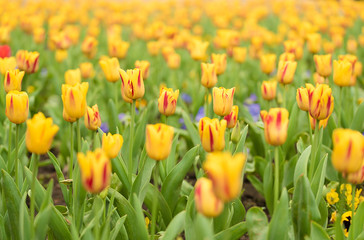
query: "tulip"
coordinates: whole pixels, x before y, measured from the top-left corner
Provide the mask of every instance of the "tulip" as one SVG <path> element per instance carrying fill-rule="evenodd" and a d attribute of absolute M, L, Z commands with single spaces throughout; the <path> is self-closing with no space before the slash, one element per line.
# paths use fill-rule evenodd
<path fill-rule="evenodd" d="M 263 81 L 261 87 L 261 91 L 263 99 L 270 101 L 271 100 L 275 99 L 276 95 L 277 81 L 273 80 L 269 80 L 271 81 Z"/>
<path fill-rule="evenodd" d="M 352 64 L 353 72 L 355 71 L 355 65 L 358 60 L 358 58 L 354 55 L 347 54 L 345 55 L 339 55 L 339 60 L 346 60 L 350 62 Z"/>
<path fill-rule="evenodd" d="M 24 71 L 19 71 L 19 69 L 14 69 L 16 70 L 10 70 L 6 72 L 4 82 L 4 88 L 7 94 L 10 91 L 14 90 L 21 91 L 21 86 L 24 75 Z"/>
<path fill-rule="evenodd" d="M 353 65 L 347 60 L 345 58 L 344 60 L 340 60 L 338 61 L 334 60 L 334 71 L 333 80 L 335 84 L 341 87 L 346 86 L 352 86 L 352 85 Z"/>
<path fill-rule="evenodd" d="M 2 26 L 4 27 L 0 27 L 0 42 L 4 44 L 9 43 L 10 39 L 10 35 L 11 31 L 10 27 L 6 26 Z"/>
<path fill-rule="evenodd" d="M 297 89 L 296 98 L 297 103 L 300 109 L 304 111 L 308 111 L 309 109 L 310 104 L 310 100 L 308 99 L 312 98 L 312 95 L 315 88 L 312 84 L 306 84 L 306 88 L 302 88 Z"/>
<path fill-rule="evenodd" d="M 66 49 L 57 49 L 55 53 L 55 58 L 58 63 L 60 63 L 67 59 L 68 55 L 68 53 Z"/>
<path fill-rule="evenodd" d="M 179 94 L 179 90 L 173 91 L 174 90 L 170 88 L 166 88 L 162 87 L 160 90 L 160 95 L 158 101 L 158 109 L 160 113 L 164 115 L 169 116 L 174 114 L 176 109 L 176 105 L 178 98 Z"/>
<path fill-rule="evenodd" d="M 364 179 L 364 161 L 360 169 L 356 172 L 353 173 L 349 173 L 344 177 L 348 180 L 347 181 L 353 184 L 359 184 L 363 183 Z"/>
<path fill-rule="evenodd" d="M 284 52 L 286 53 L 282 53 L 279 58 L 279 61 L 295 61 L 295 55 L 292 53 L 288 53 Z"/>
<path fill-rule="evenodd" d="M 12 123 L 19 124 L 25 122 L 28 116 L 29 108 L 29 101 L 28 96 L 26 92 L 21 92 L 14 90 L 16 91 L 10 91 L 6 96 L 6 105 L 5 114 Z"/>
<path fill-rule="evenodd" d="M 101 125 L 101 120 L 99 112 L 98 106 L 96 103 L 92 108 L 88 107 L 87 108 L 84 121 L 86 128 L 87 128 L 94 131 L 98 129 Z"/>
<path fill-rule="evenodd" d="M 238 197 L 241 191 L 242 183 L 242 174 L 244 166 L 246 162 L 246 155 L 242 153 L 238 153 L 233 156 L 228 152 L 215 152 L 207 155 L 207 159 L 203 165 L 203 168 L 206 172 L 209 177 L 212 181 L 213 188 L 214 192 L 218 198 L 224 202 L 230 201 Z"/>
<path fill-rule="evenodd" d="M 227 58 L 226 54 L 214 54 L 214 52 L 211 56 L 211 61 L 214 65 L 215 63 L 216 71 L 217 75 L 220 75 L 224 73 L 226 69 L 227 62 Z"/>
<path fill-rule="evenodd" d="M 67 113 L 65 109 L 65 107 L 63 107 L 63 119 L 68 122 L 72 123 L 78 120 L 77 119 L 77 118 L 70 117 Z"/>
<path fill-rule="evenodd" d="M 95 56 L 97 49 L 98 42 L 94 37 L 90 36 L 86 36 L 86 37 L 82 43 L 81 46 L 81 51 L 85 54 L 87 58 L 91 59 Z"/>
<path fill-rule="evenodd" d="M 354 75 L 356 77 L 357 77 L 361 76 L 362 72 L 362 69 L 363 67 L 361 62 L 357 61 L 355 64 L 354 70 L 355 68 Z"/>
<path fill-rule="evenodd" d="M 224 205 L 222 201 L 218 198 L 216 196 L 213 190 L 213 188 L 212 181 L 207 178 L 203 177 L 198 179 L 195 185 L 195 192 L 194 196 L 196 208 L 198 212 L 207 217 L 215 217 L 219 215 L 222 211 L 224 207 Z"/>
<path fill-rule="evenodd" d="M 83 186 L 88 192 L 97 194 L 104 190 L 109 185 L 111 176 L 111 163 L 109 159 L 102 149 L 98 148 L 94 152 L 88 151 L 86 155 L 82 153 L 77 153 L 77 157 L 81 172 Z"/>
<path fill-rule="evenodd" d="M 354 39 L 348 39 L 347 44 L 347 52 L 355 54 L 353 53 L 356 53 L 358 44 L 356 40 Z"/>
<path fill-rule="evenodd" d="M 4 58 L 0 58 L 0 73 L 3 75 L 5 75 L 7 71 L 14 70 L 16 68 L 17 64 L 16 59 L 13 57 L 6 57 Z"/>
<path fill-rule="evenodd" d="M 141 70 L 143 79 L 145 80 L 146 79 L 149 77 L 149 73 L 150 63 L 149 61 L 138 61 L 138 59 L 135 63 L 135 68 L 139 68 Z"/>
<path fill-rule="evenodd" d="M 201 84 L 207 88 L 210 88 L 214 86 L 217 82 L 217 76 L 215 64 L 205 63 L 201 63 L 201 70 L 202 74 L 201 79 Z"/>
<path fill-rule="evenodd" d="M 229 114 L 224 117 L 224 118 L 227 122 L 227 128 L 232 129 L 230 128 L 234 128 L 237 122 L 238 114 L 239 109 L 237 105 L 233 105 L 235 106 L 232 106 L 232 110 Z"/>
<path fill-rule="evenodd" d="M 11 55 L 11 48 L 7 45 L 0 45 L 0 57 L 1 59 L 10 57 Z"/>
<path fill-rule="evenodd" d="M 146 128 L 146 151 L 149 157 L 157 161 L 165 159 L 169 156 L 171 149 L 174 132 L 174 131 L 173 127 L 163 124 L 153 124 L 155 125 L 148 124 Z"/>
<path fill-rule="evenodd" d="M 151 41 L 147 43 L 147 47 L 148 51 L 151 56 L 155 56 L 158 55 L 160 48 L 161 47 L 159 42 L 157 41 Z"/>
<path fill-rule="evenodd" d="M 44 42 L 45 36 L 45 29 L 41 27 L 40 27 L 33 29 L 33 36 L 34 42 L 39 44 Z"/>
<path fill-rule="evenodd" d="M 136 68 L 132 70 L 128 69 L 126 73 L 124 70 L 120 69 L 119 70 L 120 77 L 122 82 L 122 88 L 126 98 L 135 100 L 136 99 L 141 98 L 143 97 L 145 92 L 143 78 L 140 69 Z"/>
<path fill-rule="evenodd" d="M 73 86 L 81 83 L 81 72 L 79 68 L 75 69 L 67 70 L 64 75 L 66 84 L 69 85 Z"/>
<path fill-rule="evenodd" d="M 283 84 L 290 84 L 293 80 L 297 65 L 297 62 L 293 61 L 280 61 L 278 65 L 278 69 L 277 76 L 278 81 Z"/>
<path fill-rule="evenodd" d="M 320 120 L 319 123 L 319 129 L 323 128 L 327 128 L 326 127 L 328 123 L 329 117 L 326 119 Z M 313 130 L 315 130 L 317 122 L 316 121 L 316 120 L 309 115 L 311 128 Z"/>
<path fill-rule="evenodd" d="M 53 124 L 52 118 L 46 118 L 43 113 L 39 112 L 40 113 L 35 114 L 32 119 L 27 120 L 26 141 L 26 146 L 29 152 L 37 154 L 44 154 L 48 152 L 51 147 L 52 142 L 55 135 L 58 132 L 59 128 L 58 126 Z"/>
<path fill-rule="evenodd" d="M 331 159 L 332 157 L 332 163 L 335 169 L 340 172 L 344 174 L 349 174 L 358 172 L 361 168 L 363 164 L 364 156 L 364 136 L 359 132 L 354 130 L 348 129 L 335 129 L 332 136 L 333 144 L 333 149 Z"/>
<path fill-rule="evenodd" d="M 25 69 L 23 69 L 25 72 L 30 74 L 33 73 L 37 72 L 39 68 L 39 53 L 37 52 L 28 52 L 28 54 L 26 54 L 25 65 Z"/>
<path fill-rule="evenodd" d="M 99 61 L 99 63 L 103 71 L 107 81 L 111 82 L 115 82 L 119 80 L 120 79 L 119 72 L 118 72 L 120 68 L 118 59 L 114 57 L 115 58 L 107 58 Z"/>
<path fill-rule="evenodd" d="M 325 41 L 323 43 L 323 48 L 325 53 L 328 54 L 332 54 L 334 52 L 335 48 L 335 44 L 333 42 Z"/>
<path fill-rule="evenodd" d="M 321 35 L 318 33 L 312 33 L 307 36 L 308 46 L 309 51 L 314 54 L 320 51 L 321 47 Z"/>
<path fill-rule="evenodd" d="M 301 45 L 298 41 L 296 41 L 288 40 L 284 42 L 284 48 L 286 53 L 291 53 L 295 55 L 295 59 L 299 60 L 300 59 L 302 58 L 303 53 L 303 49 Z"/>
<path fill-rule="evenodd" d="M 327 77 L 331 75 L 332 69 L 332 61 L 331 63 L 332 58 L 331 54 L 326 54 L 328 55 L 314 55 L 314 60 L 316 68 L 316 71 L 323 77 Z"/>
<path fill-rule="evenodd" d="M 219 88 L 215 87 L 213 89 L 213 109 L 215 113 L 216 114 L 220 116 L 225 116 L 229 114 L 231 112 L 233 104 L 233 100 L 235 89 L 235 87 L 230 89 L 226 89 L 222 87 Z"/>
<path fill-rule="evenodd" d="M 197 60 L 201 60 L 205 59 L 206 55 L 206 51 L 209 45 L 209 42 L 205 41 L 201 41 L 196 39 L 194 40 L 193 40 L 189 46 L 189 48 L 190 54 L 192 59 Z"/>
<path fill-rule="evenodd" d="M 236 63 L 241 63 L 245 62 L 247 51 L 247 49 L 242 47 L 234 47 L 233 50 L 233 57 L 234 61 L 238 62 Z"/>
<path fill-rule="evenodd" d="M 104 133 L 102 139 L 102 148 L 103 150 L 110 159 L 116 158 L 123 144 L 123 138 L 120 134 L 116 134 L 112 135 L 111 133 L 105 134 L 107 133 Z"/>
<path fill-rule="evenodd" d="M 175 54 L 175 51 L 173 47 L 168 45 L 166 47 L 165 45 L 162 49 L 162 52 L 163 58 L 167 61 L 170 55 Z"/>
<path fill-rule="evenodd" d="M 170 69 L 178 69 L 180 66 L 181 59 L 180 55 L 176 53 L 173 53 L 169 55 L 167 60 L 167 64 Z"/>
<path fill-rule="evenodd" d="M 78 119 L 84 116 L 86 111 L 86 97 L 89 85 L 87 82 L 83 82 L 83 83 L 72 86 L 65 84 L 62 85 L 62 99 L 64 107 L 66 112 L 69 117 Z"/>
<path fill-rule="evenodd" d="M 108 48 L 109 54 L 111 57 L 115 57 L 119 59 L 122 59 L 126 57 L 128 49 L 129 49 L 130 43 L 120 40 L 112 40 L 108 42 Z"/>
<path fill-rule="evenodd" d="M 316 72 L 313 74 L 313 79 L 315 84 L 322 84 L 327 82 L 326 79 Z"/>
<path fill-rule="evenodd" d="M 201 142 L 204 149 L 204 150 L 208 152 L 221 151 L 224 149 L 225 145 L 225 140 L 224 136 L 227 124 L 226 120 L 222 120 L 220 121 L 217 119 L 211 119 L 207 117 L 204 117 L 200 119 L 199 126 L 199 133 Z"/>
<path fill-rule="evenodd" d="M 95 74 L 94 67 L 93 69 L 93 64 L 90 62 L 82 62 L 84 63 L 80 63 L 79 67 L 80 69 L 82 78 L 86 79 L 91 78 L 93 78 Z"/>
<path fill-rule="evenodd" d="M 264 110 L 260 113 L 262 120 L 264 124 L 264 132 L 265 138 L 268 143 L 269 144 L 273 146 L 278 146 L 284 144 L 286 140 L 287 136 L 288 125 L 289 119 L 288 121 L 289 112 L 284 108 L 271 108 L 268 112 Z"/>
<path fill-rule="evenodd" d="M 311 96 L 309 96 L 309 102 L 310 106 L 309 109 L 310 115 L 314 118 L 318 120 L 322 120 L 328 118 L 331 114 L 333 110 L 334 106 L 334 98 L 332 95 L 332 91 L 330 87 L 328 85 L 324 84 L 319 84 L 313 91 Z"/>
<path fill-rule="evenodd" d="M 260 59 L 260 65 L 261 69 L 265 74 L 269 74 L 273 72 L 275 68 L 276 62 L 276 55 L 274 54 L 264 54 L 266 55 L 262 55 Z"/>

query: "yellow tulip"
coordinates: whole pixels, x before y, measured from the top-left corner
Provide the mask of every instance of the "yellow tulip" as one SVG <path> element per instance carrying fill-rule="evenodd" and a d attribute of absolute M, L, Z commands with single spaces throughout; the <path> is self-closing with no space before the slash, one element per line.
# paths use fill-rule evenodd
<path fill-rule="evenodd" d="M 28 54 L 26 54 L 26 57 L 24 65 L 25 65 L 25 69 L 23 69 L 25 72 L 29 74 L 37 72 L 39 68 L 39 53 L 37 52 L 28 52 Z"/>
<path fill-rule="evenodd" d="M 158 101 L 158 109 L 160 113 L 165 115 L 168 116 L 175 114 L 176 106 L 179 94 L 179 90 L 173 91 L 174 90 L 170 88 L 166 88 L 162 87 L 160 90 L 160 95 Z"/>
<path fill-rule="evenodd" d="M 303 52 L 303 48 L 301 44 L 297 41 L 292 40 L 288 40 L 284 42 L 284 48 L 286 53 L 291 53 L 295 55 L 295 59 L 298 60 L 302 58 Z"/>
<path fill-rule="evenodd" d="M 309 99 L 310 105 L 309 109 L 310 115 L 314 118 L 318 120 L 322 120 L 328 118 L 331 114 L 333 110 L 334 106 L 334 98 L 332 95 L 332 91 L 330 87 L 328 85 L 324 84 L 319 84 L 313 91 L 310 97 L 310 95 L 309 94 Z"/>
<path fill-rule="evenodd" d="M 96 103 L 92 108 L 88 107 L 87 108 L 85 115 L 84 122 L 87 129 L 95 131 L 101 126 L 101 119 L 99 111 L 98 106 Z"/>
<path fill-rule="evenodd" d="M 78 119 L 84 116 L 86 111 L 86 97 L 89 85 L 87 82 L 83 82 L 83 83 L 72 86 L 65 84 L 62 85 L 62 99 L 65 110 L 66 111 L 68 116 L 72 118 L 76 118 Z"/>
<path fill-rule="evenodd" d="M 349 173 L 344 177 L 348 180 L 347 181 L 353 184 L 359 184 L 363 183 L 364 179 L 364 160 L 362 164 L 362 165 L 359 170 L 353 173 Z"/>
<path fill-rule="evenodd" d="M 159 54 L 160 48 L 161 47 L 159 42 L 157 41 L 151 41 L 147 43 L 147 47 L 148 51 L 151 56 L 155 56 Z"/>
<path fill-rule="evenodd" d="M 227 128 L 234 128 L 237 122 L 238 114 L 239 109 L 237 105 L 233 105 L 235 106 L 232 106 L 232 110 L 229 114 L 224 117 L 224 120 L 228 121 L 227 122 Z"/>
<path fill-rule="evenodd" d="M 260 57 L 260 66 L 263 73 L 268 74 L 272 73 L 274 71 L 276 63 L 276 55 L 274 54 L 265 54 Z"/>
<path fill-rule="evenodd" d="M 46 118 L 43 113 L 39 112 L 39 113 L 35 114 L 32 119 L 27 120 L 26 141 L 26 146 L 29 152 L 40 154 L 44 154 L 48 152 L 51 147 L 52 142 L 54 137 L 58 131 L 59 127 L 53 124 L 52 118 Z"/>
<path fill-rule="evenodd" d="M 88 192 L 93 193 L 99 193 L 103 190 L 109 186 L 111 175 L 111 163 L 109 159 L 102 149 L 98 148 L 94 152 L 88 151 L 86 155 L 82 153 L 77 153 L 77 157 L 80 168 L 82 178 L 82 182 L 84 187 Z"/>
<path fill-rule="evenodd" d="M 17 64 L 16 58 L 12 57 L 7 57 L 3 58 L 0 58 L 0 73 L 4 76 L 7 71 L 14 70 L 16 68 Z"/>
<path fill-rule="evenodd" d="M 176 53 L 173 53 L 169 55 L 167 60 L 167 64 L 170 69 L 178 69 L 180 66 L 181 59 L 180 55 Z"/>
<path fill-rule="evenodd" d="M 11 122 L 15 123 L 16 124 L 20 124 L 26 121 L 29 111 L 29 101 L 28 96 L 26 92 L 21 92 L 14 90 L 16 91 L 10 91 L 6 96 L 6 105 L 5 114 Z"/>
<path fill-rule="evenodd" d="M 279 58 L 279 61 L 295 61 L 295 55 L 293 53 L 289 53 L 285 52 L 286 53 L 282 53 Z"/>
<path fill-rule="evenodd" d="M 206 51 L 209 45 L 209 42 L 195 39 L 196 40 L 192 40 L 189 46 L 189 50 L 190 52 L 191 58 L 195 60 L 204 60 L 206 57 Z"/>
<path fill-rule="evenodd" d="M 45 29 L 41 27 L 40 27 L 33 29 L 33 36 L 34 42 L 39 44 L 44 42 L 45 36 Z"/>
<path fill-rule="evenodd" d="M 70 117 L 67 113 L 64 106 L 63 107 L 63 119 L 68 122 L 72 123 L 78 120 L 77 119 L 77 118 Z"/>
<path fill-rule="evenodd" d="M 84 53 L 87 58 L 91 59 L 95 56 L 97 49 L 98 41 L 92 36 L 86 36 L 86 37 L 82 43 L 81 47 L 81 51 Z"/>
<path fill-rule="evenodd" d="M 105 134 L 107 133 L 104 133 L 102 139 L 102 148 L 103 150 L 110 159 L 116 158 L 123 144 L 123 138 L 120 134 L 116 134 L 112 135 L 111 133 Z"/>
<path fill-rule="evenodd" d="M 80 63 L 79 67 L 80 69 L 82 78 L 86 79 L 91 78 L 93 78 L 95 74 L 94 67 L 93 69 L 93 64 L 90 62 L 82 62 L 84 63 Z"/>
<path fill-rule="evenodd" d="M 64 75 L 65 79 L 65 83 L 68 85 L 75 86 L 73 85 L 80 84 L 81 82 L 81 72 L 79 68 L 75 69 L 71 69 L 66 71 Z"/>
<path fill-rule="evenodd" d="M 265 139 L 267 143 L 273 146 L 279 146 L 285 143 L 287 136 L 288 126 L 289 118 L 288 120 L 289 112 L 284 108 L 271 108 L 268 112 L 264 110 L 260 112 L 261 117 L 264 124 L 264 131 Z"/>
<path fill-rule="evenodd" d="M 326 127 L 328 123 L 328 121 L 330 117 L 329 117 L 326 119 L 320 120 L 319 123 L 319 129 L 323 128 L 327 128 Z M 313 130 L 315 130 L 316 126 L 317 123 L 315 119 L 310 116 L 309 115 L 311 128 Z"/>
<path fill-rule="evenodd" d="M 213 188 L 212 181 L 207 178 L 203 177 L 198 179 L 195 185 L 195 192 L 194 197 L 195 201 L 195 205 L 198 212 L 207 217 L 215 217 L 219 215 L 222 211 L 224 207 L 224 205 L 222 201 L 218 198 L 216 196 L 213 190 Z"/>
<path fill-rule="evenodd" d="M 334 42 L 326 41 L 324 41 L 323 44 L 323 48 L 325 53 L 327 54 L 331 54 L 333 53 L 335 49 L 335 45 Z"/>
<path fill-rule="evenodd" d="M 321 47 L 321 35 L 318 33 L 313 33 L 308 35 L 307 34 L 307 38 L 308 48 L 310 52 L 315 54 L 316 53 L 320 51 Z"/>
<path fill-rule="evenodd" d="M 24 71 L 19 71 L 19 69 L 14 69 L 16 70 L 8 70 L 5 75 L 4 84 L 4 88 L 6 93 L 7 93 L 13 90 L 21 91 L 21 86 L 24 75 Z"/>
<path fill-rule="evenodd" d="M 213 89 L 213 109 L 215 113 L 216 114 L 220 116 L 225 116 L 229 114 L 231 112 L 233 104 L 233 100 L 235 89 L 235 87 L 230 89 L 226 89 L 222 87 L 219 88 L 215 87 Z"/>
<path fill-rule="evenodd" d="M 352 86 L 352 82 L 353 68 L 352 64 L 347 60 L 345 58 L 344 60 L 340 60 L 338 61 L 334 60 L 334 69 L 333 80 L 335 84 L 341 87 L 346 86 Z"/>
<path fill-rule="evenodd" d="M 356 40 L 354 39 L 348 39 L 347 44 L 347 52 L 350 53 L 354 54 L 356 53 L 358 44 Z"/>
<path fill-rule="evenodd" d="M 215 64 L 205 63 L 201 63 L 201 70 L 202 74 L 201 79 L 201 84 L 207 88 L 210 88 L 214 86 L 217 82 L 217 76 Z"/>
<path fill-rule="evenodd" d="M 277 81 L 273 80 L 269 80 L 271 81 L 263 81 L 261 87 L 261 91 L 263 99 L 270 101 L 271 100 L 275 99 L 276 95 Z"/>
<path fill-rule="evenodd" d="M 357 77 L 361 76 L 362 72 L 362 69 L 363 67 L 361 62 L 357 61 L 355 64 L 354 70 L 355 69 L 354 73 L 355 77 Z"/>
<path fill-rule="evenodd" d="M 58 63 L 60 63 L 67 59 L 68 57 L 68 53 L 66 49 L 57 49 L 55 52 L 55 58 Z"/>
<path fill-rule="evenodd" d="M 296 69 L 297 65 L 297 62 L 293 61 L 280 61 L 278 65 L 278 69 L 277 76 L 278 81 L 283 84 L 288 84 L 292 83 Z"/>
<path fill-rule="evenodd" d="M 171 149 L 174 132 L 174 131 L 173 127 L 163 124 L 158 123 L 160 124 L 153 124 L 155 125 L 148 124 L 146 128 L 146 151 L 149 157 L 157 161 L 165 159 L 169 156 Z"/>
<path fill-rule="evenodd" d="M 120 69 L 119 62 L 117 58 L 113 57 L 114 58 L 106 58 L 102 60 L 99 61 L 99 63 L 103 71 L 107 81 L 111 82 L 115 82 L 119 80 L 120 79 L 119 70 Z"/>
<path fill-rule="evenodd" d="M 109 54 L 111 57 L 115 57 L 119 59 L 122 59 L 126 57 L 130 44 L 130 43 L 120 40 L 115 40 L 115 39 L 108 42 L 108 48 Z"/>
<path fill-rule="evenodd" d="M 201 142 L 204 149 L 204 150 L 208 152 L 221 151 L 224 149 L 225 145 L 225 138 L 224 136 L 227 125 L 227 124 L 226 120 L 222 120 L 220 121 L 217 119 L 211 119 L 207 117 L 202 117 L 204 118 L 200 119 L 199 126 L 199 133 Z"/>
<path fill-rule="evenodd" d="M 131 70 L 130 68 L 126 73 L 123 69 L 119 69 L 119 73 L 121 78 L 122 84 L 122 88 L 126 98 L 135 100 L 143 97 L 145 92 L 144 83 L 142 75 L 140 69 L 134 68 L 136 69 Z"/>
<path fill-rule="evenodd" d="M 203 168 L 206 172 L 209 177 L 212 181 L 213 188 L 214 192 L 218 198 L 224 202 L 230 201 L 238 197 L 241 191 L 242 183 L 242 175 L 244 166 L 246 162 L 246 155 L 242 153 L 239 153 L 233 156 L 228 152 L 215 152 L 207 155 L 207 159 L 203 165 Z"/>
<path fill-rule="evenodd" d="M 237 63 L 241 63 L 245 62 L 247 51 L 247 49 L 242 47 L 234 47 L 233 50 L 233 57 L 234 61 L 239 62 Z"/>
<path fill-rule="evenodd" d="M 150 63 L 149 61 L 144 61 L 146 60 L 141 61 L 137 60 L 135 63 L 135 68 L 139 68 L 141 70 L 143 79 L 145 80 L 146 79 L 149 77 L 149 73 Z"/>
<path fill-rule="evenodd" d="M 316 68 L 316 71 L 323 77 L 327 77 L 331 75 L 332 69 L 332 58 L 331 54 L 326 54 L 328 55 L 314 55 L 314 60 Z"/>
<path fill-rule="evenodd" d="M 224 73 L 226 69 L 227 62 L 227 58 L 226 54 L 214 54 L 214 52 L 211 56 L 211 61 L 214 65 L 215 63 L 216 71 L 217 75 L 220 75 Z"/>

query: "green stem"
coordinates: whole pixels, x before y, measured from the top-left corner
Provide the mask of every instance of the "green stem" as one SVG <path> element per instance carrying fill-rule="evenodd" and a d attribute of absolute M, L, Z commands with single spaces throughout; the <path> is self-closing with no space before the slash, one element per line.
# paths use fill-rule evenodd
<path fill-rule="evenodd" d="M 208 100 L 209 94 L 209 90 L 210 89 L 206 88 L 205 99 L 205 116 L 208 117 L 209 117 L 209 105 Z"/>
<path fill-rule="evenodd" d="M 19 148 L 18 144 L 19 138 L 19 129 L 20 125 L 18 124 L 16 124 L 16 128 L 15 143 L 15 180 L 18 186 L 20 186 L 19 173 L 18 175 L 19 169 L 18 154 Z"/>
<path fill-rule="evenodd" d="M 80 152 L 81 152 L 81 140 L 80 125 L 80 119 L 78 119 L 77 122 L 77 127 L 76 125 L 77 129 L 77 151 Z"/>
<path fill-rule="evenodd" d="M 338 128 L 341 128 L 341 120 L 342 106 L 341 101 L 342 103 L 342 91 L 343 87 L 340 87 L 339 94 L 339 100 L 338 105 L 339 105 L 338 120 Z"/>
<path fill-rule="evenodd" d="M 277 207 L 279 196 L 279 151 L 278 147 L 275 147 L 275 164 L 274 171 L 275 169 L 274 182 L 274 212 L 277 208 Z"/>
<path fill-rule="evenodd" d="M 71 143 L 70 148 L 70 155 L 69 172 L 69 179 L 72 179 L 73 173 L 73 158 L 74 144 L 73 127 L 73 122 L 71 122 L 70 125 L 70 139 Z"/>
<path fill-rule="evenodd" d="M 154 199 L 152 205 L 152 212 L 151 229 L 151 233 L 150 238 L 151 240 L 155 239 L 155 230 L 156 226 L 157 214 L 158 200 L 156 195 L 155 194 Z M 153 184 L 158 191 L 158 187 L 159 169 L 159 161 L 157 161 L 154 170 Z"/>
<path fill-rule="evenodd" d="M 282 104 L 283 108 L 286 108 L 286 91 L 287 93 L 286 85 L 283 85 L 284 89 L 283 87 L 283 95 Z"/>
<path fill-rule="evenodd" d="M 310 118 L 310 114 L 307 110 L 308 125 L 310 137 L 310 142 L 312 146 L 312 131 Z"/>
<path fill-rule="evenodd" d="M 31 192 L 30 207 L 31 216 L 31 220 L 32 238 L 30 239 L 34 239 L 35 233 L 34 219 L 35 215 L 35 185 L 37 176 L 38 164 L 39 159 L 39 155 L 36 155 L 34 158 L 34 162 L 32 168 L 33 166 L 32 172 L 33 176 L 32 174 Z"/>
<path fill-rule="evenodd" d="M 117 113 L 119 113 L 118 110 L 118 92 L 120 88 L 115 86 L 114 85 L 115 91 L 115 108 Z M 116 84 L 115 82 L 114 84 Z"/>
<path fill-rule="evenodd" d="M 133 152 L 134 134 L 134 129 L 135 111 L 135 102 L 133 99 L 131 106 L 131 115 L 130 130 L 130 134 L 129 151 L 129 159 L 128 165 L 129 179 L 132 184 L 133 165 Z"/>
<path fill-rule="evenodd" d="M 353 222 L 355 209 L 355 205 L 356 189 L 356 185 L 354 184 L 352 184 L 352 213 L 351 222 L 350 226 L 353 226 Z"/>
<path fill-rule="evenodd" d="M 8 154 L 7 167 L 9 172 L 11 172 L 11 163 L 12 165 L 11 157 L 12 137 L 12 124 L 13 123 L 9 122 L 9 126 L 8 141 Z"/>
<path fill-rule="evenodd" d="M 314 169 L 316 164 L 316 156 L 317 144 L 319 144 L 317 140 L 319 139 L 319 121 L 315 119 L 316 123 L 315 126 L 315 130 L 313 138 L 313 142 L 311 146 L 312 146 L 311 151 L 311 157 L 309 171 L 309 180 L 312 180 L 313 174 Z"/>

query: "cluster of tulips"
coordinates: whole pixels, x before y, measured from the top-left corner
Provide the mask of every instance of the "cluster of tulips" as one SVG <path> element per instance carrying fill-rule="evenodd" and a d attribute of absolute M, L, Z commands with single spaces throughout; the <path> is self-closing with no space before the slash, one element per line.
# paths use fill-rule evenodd
<path fill-rule="evenodd" d="M 362 192 L 364 177 L 364 84 L 362 74 L 364 35 L 364 3 L 349 1 L 215 1 L 61 1 L 16 1 L 2 2 L 0 13 L 0 106 L 5 114 L 0 115 L 0 216 L 0 239 L 240 239 L 244 236 L 254 239 L 345 239 L 358 240 L 364 238 L 364 199 Z M 254 194 L 245 189 L 255 189 L 255 194 L 264 196 L 264 204 L 254 203 L 252 207 L 245 202 L 247 194 Z M 44 179 L 44 168 L 56 174 L 50 181 Z"/>

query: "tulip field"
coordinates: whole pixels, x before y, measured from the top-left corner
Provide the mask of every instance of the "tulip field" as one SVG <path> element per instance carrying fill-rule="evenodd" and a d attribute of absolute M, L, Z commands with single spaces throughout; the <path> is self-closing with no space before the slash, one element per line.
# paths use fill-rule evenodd
<path fill-rule="evenodd" d="M 364 2 L 347 0 L 338 1 L 252 0 L 139 0 L 135 1 L 111 0 L 54 0 L 0 1 L 0 159 L 0 240 L 52 239 L 67 240 L 158 240 L 279 240 L 283 239 L 310 240 L 364 240 L 364 76 L 362 72 L 364 57 Z"/>

